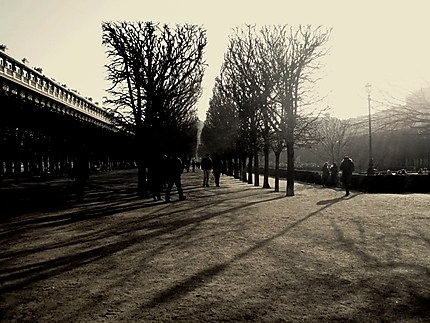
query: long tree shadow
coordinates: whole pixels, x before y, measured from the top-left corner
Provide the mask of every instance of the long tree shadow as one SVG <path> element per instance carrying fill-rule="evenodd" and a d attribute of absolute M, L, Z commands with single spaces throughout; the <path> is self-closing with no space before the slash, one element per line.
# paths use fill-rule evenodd
<path fill-rule="evenodd" d="M 277 199 L 283 197 L 272 197 L 256 202 L 251 202 L 247 204 L 242 203 L 225 211 L 214 213 L 208 213 L 204 216 L 184 218 L 171 217 L 179 213 L 186 213 L 191 210 L 195 210 L 196 206 L 190 204 L 188 208 L 177 209 L 168 204 L 164 204 L 162 209 L 158 209 L 147 212 L 136 219 L 126 220 L 122 221 L 120 227 L 109 230 L 103 229 L 99 237 L 96 232 L 90 232 L 68 241 L 28 248 L 19 252 L 4 252 L 0 253 L 1 260 L 3 259 L 25 256 L 37 252 L 96 241 L 112 235 L 130 234 L 131 230 L 138 231 L 143 229 L 152 230 L 156 230 L 160 228 L 168 228 L 159 233 L 161 234 L 172 231 L 191 224 L 200 223 L 208 219 L 255 204 Z M 4 241 L 6 241 L 12 236 L 16 236 L 25 231 L 33 231 L 45 227 L 53 226 L 57 227 L 81 221 L 88 221 L 103 216 L 114 215 L 121 213 L 137 210 L 144 209 L 143 205 L 126 207 L 121 204 L 118 209 L 109 205 L 102 209 L 97 209 L 96 215 L 81 211 L 65 215 L 54 216 L 47 219 L 42 219 L 41 224 L 36 218 L 34 223 L 30 221 L 25 223 L 19 223 L 8 229 L 4 229 Z M 213 208 L 213 202 L 209 201 L 205 202 L 200 202 L 198 208 L 203 211 Z M 238 197 L 232 196 L 229 193 L 228 197 L 218 200 L 218 203 L 225 203 L 231 201 L 236 201 Z M 261 192 L 251 191 L 245 197 L 260 196 Z M 164 222 L 151 222 L 152 220 L 165 218 Z"/>
<path fill-rule="evenodd" d="M 373 274 L 376 269 L 391 276 L 389 284 L 377 281 L 375 275 L 370 273 L 368 277 L 350 284 L 344 292 L 356 295 L 360 290 L 370 298 L 367 308 L 356 308 L 346 316 L 335 314 L 330 317 L 334 320 L 342 319 L 347 321 L 359 318 L 366 319 L 370 317 L 389 318 L 397 318 L 408 321 L 412 320 L 425 321 L 430 315 L 430 293 L 423 283 L 428 285 L 428 278 L 430 278 L 430 269 L 424 266 L 402 262 L 390 261 L 383 263 L 376 257 L 357 247 L 354 241 L 345 237 L 338 226 L 333 224 L 336 236 L 342 248 L 361 259 Z M 207 284 L 234 263 L 267 245 L 274 240 L 284 235 L 297 226 L 337 203 L 341 202 L 346 200 L 342 197 L 324 201 L 318 204 L 325 206 L 292 223 L 278 233 L 257 243 L 228 260 L 208 267 L 166 289 L 161 291 L 144 305 L 149 308 L 164 303 L 173 301 Z M 392 297 L 391 293 L 396 293 L 400 287 L 407 294 L 407 298 L 399 305 L 387 303 L 387 297 Z M 327 288 L 335 290 L 339 289 L 339 282 L 328 277 L 324 280 L 317 280 L 316 285 L 321 283 L 328 284 Z M 408 268 L 415 274 L 400 276 L 398 270 Z"/>
<path fill-rule="evenodd" d="M 309 219 L 317 215 L 324 210 L 332 206 L 335 202 L 328 204 L 300 219 L 292 223 L 278 233 L 256 243 L 251 247 L 238 254 L 229 260 L 202 270 L 190 277 L 166 290 L 160 292 L 147 304 L 148 308 L 161 303 L 166 302 L 179 297 L 193 290 L 212 279 L 234 263 L 248 256 L 254 252 L 264 247 L 276 239 L 286 234 L 293 229 Z M 343 201 L 342 199 L 338 199 L 337 202 Z"/>
<path fill-rule="evenodd" d="M 318 202 L 317 201 L 317 205 L 331 205 L 343 200 L 349 200 L 354 198 L 358 196 L 359 195 L 364 194 L 360 192 L 361 193 L 355 193 L 349 196 L 341 196 L 331 199 L 326 200 L 322 200 Z"/>
<path fill-rule="evenodd" d="M 371 301 L 369 306 L 366 311 L 382 317 L 396 318 L 401 321 L 421 321 L 424 317 L 425 321 L 430 317 L 430 287 L 429 283 L 430 273 L 430 268 L 419 261 L 410 262 L 398 260 L 391 260 L 384 257 L 381 259 L 376 254 L 372 254 L 364 246 L 360 247 L 360 242 L 352 238 L 346 236 L 341 227 L 337 225 L 335 221 L 331 220 L 332 226 L 338 242 L 339 249 L 358 258 L 369 273 L 370 278 L 366 281 L 359 281 L 349 293 L 356 295 L 359 292 L 366 294 Z M 380 242 L 378 250 L 382 250 L 386 253 L 391 251 L 393 255 L 399 255 L 399 251 L 393 249 L 392 245 L 385 245 Z M 408 240 L 414 241 L 419 244 L 423 241 L 415 241 L 419 237 L 407 236 Z M 396 298 L 396 295 L 402 295 L 401 299 L 391 302 L 390 299 Z M 365 230 L 360 230 L 362 241 L 364 238 Z M 392 237 L 394 240 L 401 239 L 394 233 Z"/>
<path fill-rule="evenodd" d="M 0 239 L 7 239 L 11 233 L 17 234 L 28 229 L 32 230 L 44 227 L 63 226 L 76 222 L 94 219 L 102 217 L 107 217 L 118 214 L 132 211 L 148 209 L 154 206 L 167 205 L 161 202 L 150 199 L 143 199 L 136 196 L 134 190 L 118 190 L 112 189 L 109 193 L 101 192 L 99 196 L 94 197 L 90 200 L 87 200 L 85 204 L 78 205 L 74 207 L 67 207 L 55 211 L 60 214 L 56 214 L 40 215 L 38 214 L 30 218 L 19 219 L 10 223 L 3 224 L 0 235 Z M 216 194 L 218 198 L 224 194 L 230 196 L 225 200 L 236 199 L 229 192 L 217 191 L 212 194 Z M 209 201 L 205 202 L 204 195 L 198 205 L 211 205 L 214 203 Z M 178 210 L 172 209 L 171 213 L 164 214 L 170 215 L 176 212 L 183 212 L 184 210 Z M 250 191 L 250 193 L 257 196 L 262 193 L 258 191 Z M 188 186 L 184 191 L 185 193 L 189 192 Z M 190 203 L 190 209 L 194 208 Z M 199 191 L 204 191 L 200 187 Z M 122 193 L 119 196 L 118 192 Z"/>
<path fill-rule="evenodd" d="M 191 224 L 201 223 L 215 217 L 227 214 L 243 208 L 281 198 L 266 195 L 269 197 L 247 203 L 239 203 L 234 207 L 223 211 L 207 213 L 193 217 L 178 219 L 171 217 L 175 210 L 169 213 L 155 216 L 164 216 L 169 221 L 160 221 L 153 223 L 145 223 L 149 220 L 144 218 L 123 223 L 120 228 L 115 228 L 97 233 L 92 232 L 83 237 L 81 236 L 66 242 L 56 243 L 18 251 L 5 252 L 0 254 L 3 263 L 0 270 L 0 281 L 1 283 L 0 292 L 6 292 L 19 289 L 35 282 L 51 277 L 112 255 L 129 247 L 136 244 L 141 244 L 150 239 L 153 239 L 165 234 L 174 232 Z M 6 260 L 18 257 L 23 257 L 38 252 L 55 248 L 62 248 L 73 245 L 86 245 L 90 242 L 100 241 L 112 235 L 125 237 L 121 240 L 110 244 L 71 254 L 64 255 L 55 259 L 22 265 L 16 266 L 8 266 Z M 200 205 L 200 208 L 210 208 L 213 202 L 209 201 Z M 221 199 L 220 201 L 225 202 L 236 198 L 229 193 L 228 198 Z M 247 196 L 257 195 L 261 195 L 261 192 L 251 190 Z M 145 228 L 148 232 L 143 234 L 139 233 Z M 195 209 L 194 205 L 190 205 L 189 209 Z"/>
<path fill-rule="evenodd" d="M 232 194 L 233 189 L 225 191 L 220 191 L 216 193 L 218 197 L 217 203 L 230 203 L 231 207 L 215 212 L 209 211 L 213 206 L 214 201 L 199 200 L 198 209 L 206 211 L 201 213 L 195 212 L 193 217 L 184 217 L 176 218 L 175 214 L 186 213 L 196 209 L 196 204 L 185 201 L 190 204 L 180 203 L 181 207 L 153 204 L 143 205 L 142 201 L 129 195 L 125 191 L 121 191 L 120 200 L 114 199 L 111 204 L 103 206 L 103 202 L 95 198 L 93 202 L 101 202 L 96 205 L 71 210 L 66 214 L 49 215 L 46 217 L 27 219 L 10 228 L 5 237 L 19 230 L 29 230 L 38 229 L 48 226 L 61 226 L 74 223 L 141 209 L 147 212 L 142 212 L 142 216 L 123 221 L 120 227 L 110 228 L 103 228 L 98 231 L 79 236 L 68 241 L 58 242 L 47 245 L 8 252 L 0 254 L 1 259 L 12 259 L 29 255 L 33 253 L 49 249 L 66 247 L 74 245 L 79 248 L 68 248 L 73 251 L 51 260 L 46 260 L 14 266 L 6 263 L 0 267 L 0 292 L 4 293 L 20 289 L 31 284 L 77 268 L 113 255 L 137 244 L 142 244 L 151 239 L 156 239 L 165 234 L 169 234 L 192 225 L 196 225 L 216 217 L 230 214 L 253 205 L 284 198 L 280 195 L 272 196 L 269 191 L 263 192 L 258 189 L 241 190 L 241 195 Z M 150 306 L 169 301 L 201 286 L 203 280 L 207 282 L 235 262 L 262 248 L 275 239 L 285 234 L 305 221 L 336 203 L 342 202 L 342 198 L 319 204 L 325 206 L 292 223 L 277 234 L 260 241 L 230 260 L 204 269 L 187 279 L 181 281 L 170 288 L 161 291 L 146 305 Z M 119 236 L 121 240 L 105 245 L 101 240 L 112 235 Z M 146 254 L 142 261 L 151 257 L 162 250 L 165 246 L 160 247 Z M 248 198 L 253 196 L 260 197 L 254 201 L 240 204 L 237 198 Z M 190 185 L 190 190 L 199 190 L 198 185 Z M 96 246 L 88 249 L 89 243 Z M 158 206 L 151 210 L 150 206 Z M 128 195 L 128 201 L 123 201 Z M 76 251 L 83 248 L 87 250 Z"/>
<path fill-rule="evenodd" d="M 5 190 L 1 192 L 2 196 L 0 202 L 0 210 L 1 216 L 0 221 L 5 222 L 11 219 L 35 212 L 39 213 L 59 211 L 70 209 L 90 202 L 95 203 L 101 203 L 114 200 L 126 196 L 135 195 L 136 189 L 134 186 L 124 188 L 106 187 L 101 186 L 91 183 L 86 191 L 87 197 L 83 200 L 79 199 L 75 193 L 74 182 L 66 181 L 59 183 L 45 183 L 42 185 L 36 185 L 29 187 L 17 189 Z"/>

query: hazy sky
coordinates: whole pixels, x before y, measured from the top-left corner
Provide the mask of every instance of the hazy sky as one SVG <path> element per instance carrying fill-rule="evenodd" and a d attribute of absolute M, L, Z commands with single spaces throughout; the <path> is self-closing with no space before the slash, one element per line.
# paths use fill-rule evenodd
<path fill-rule="evenodd" d="M 203 84 L 204 92 L 198 104 L 199 117 L 204 120 L 215 78 L 218 74 L 232 28 L 246 24 L 289 24 L 295 26 L 302 24 L 322 25 L 333 29 L 329 43 L 330 53 L 325 59 L 324 77 L 319 83 L 319 93 L 326 98 L 321 106 L 329 105 L 332 115 L 343 118 L 367 114 L 367 94 L 365 90 L 365 83 L 372 83 L 372 99 L 380 101 L 389 96 L 402 98 L 411 91 L 427 85 L 430 80 L 430 21 L 428 17 L 430 1 L 390 1 L 332 1 L 326 0 L 304 1 L 274 0 L 256 1 L 220 0 L 216 1 L 190 0 L 149 1 L 143 0 L 0 0 L 0 44 L 7 45 L 9 54 L 17 59 L 28 58 L 30 67 L 42 67 L 44 74 L 79 91 L 83 95 L 101 103 L 109 84 L 105 81 L 106 71 L 104 66 L 107 62 L 104 48 L 101 44 L 101 24 L 105 21 L 149 21 L 172 24 L 188 22 L 203 25 L 207 30 L 208 43 L 205 57 L 208 64 Z"/>

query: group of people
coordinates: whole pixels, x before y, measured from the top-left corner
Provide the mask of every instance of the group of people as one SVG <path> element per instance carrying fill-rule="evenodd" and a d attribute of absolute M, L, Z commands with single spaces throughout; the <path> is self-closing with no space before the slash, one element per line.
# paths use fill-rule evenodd
<path fill-rule="evenodd" d="M 170 203 L 170 198 L 173 185 L 175 185 L 177 189 L 180 201 L 187 199 L 183 192 L 181 181 L 181 175 L 183 172 L 184 166 L 181 159 L 178 157 L 164 155 L 161 159 L 153 158 L 148 170 L 148 178 L 150 185 L 151 194 L 154 201 L 162 201 L 161 194 L 164 188 L 165 192 L 165 201 Z"/>
<path fill-rule="evenodd" d="M 187 199 L 182 189 L 181 178 L 184 168 L 188 172 L 191 165 L 193 173 L 196 167 L 200 167 L 203 171 L 203 186 L 208 188 L 211 175 L 213 172 L 214 181 L 216 186 L 220 187 L 220 178 L 223 167 L 223 161 L 218 157 L 214 157 L 213 161 L 207 153 L 201 162 L 196 162 L 194 159 L 190 162 L 184 164 L 180 158 L 175 156 L 154 156 L 149 162 L 147 169 L 147 179 L 150 196 L 156 201 L 162 201 L 161 193 L 165 192 L 165 201 L 170 203 L 171 192 L 174 184 L 175 185 L 179 196 L 180 201 Z M 75 181 L 75 189 L 77 196 L 81 201 L 84 197 L 84 190 L 90 174 L 89 163 L 89 156 L 84 149 L 75 161 L 73 169 L 72 177 Z"/>
<path fill-rule="evenodd" d="M 337 185 L 338 187 L 339 171 L 341 171 L 341 180 L 346 192 L 346 196 L 350 196 L 350 185 L 352 177 L 352 174 L 355 169 L 354 163 L 353 163 L 352 159 L 347 156 L 341 161 L 339 168 L 336 162 L 331 165 L 327 162 L 325 162 L 322 168 L 322 185 L 325 187 L 332 186 L 336 187 Z"/>
<path fill-rule="evenodd" d="M 213 161 L 208 154 L 207 154 L 203 157 L 201 161 L 200 166 L 203 171 L 203 187 L 209 187 L 209 183 L 210 179 L 211 171 L 213 172 L 214 180 L 216 187 L 220 187 L 220 177 L 222 172 L 223 164 L 222 160 L 218 157 L 214 157 Z"/>
<path fill-rule="evenodd" d="M 180 201 L 187 199 L 183 192 L 181 181 L 181 175 L 185 167 L 189 172 L 188 165 L 190 164 L 194 173 L 197 163 L 193 160 L 188 164 L 184 165 L 179 157 L 168 156 L 164 156 L 161 161 L 156 159 L 155 158 L 149 168 L 149 181 L 150 183 L 152 196 L 155 202 L 161 200 L 161 192 L 165 189 L 165 201 L 170 203 L 170 195 L 174 184 L 177 189 Z M 220 178 L 223 167 L 223 161 L 218 157 L 210 158 L 209 154 L 207 154 L 202 159 L 199 165 L 203 172 L 203 187 L 209 187 L 211 173 L 213 173 L 215 185 L 218 187 L 220 186 Z"/>
<path fill-rule="evenodd" d="M 190 170 L 190 168 L 191 166 L 192 172 L 195 172 L 196 167 L 198 168 L 200 167 L 200 163 L 194 159 L 190 160 L 189 158 L 184 164 L 184 168 L 188 173 Z"/>
<path fill-rule="evenodd" d="M 166 155 L 160 158 L 153 158 L 148 168 L 148 178 L 150 185 L 151 194 L 154 201 L 161 200 L 161 193 L 165 190 L 165 201 L 170 203 L 170 198 L 173 185 L 175 185 L 179 196 L 180 201 L 187 199 L 183 192 L 181 181 L 181 175 L 184 169 L 184 165 L 179 157 L 169 156 Z M 341 171 L 341 179 L 346 192 L 346 196 L 350 195 L 350 186 L 352 174 L 355 169 L 352 159 L 345 155 L 339 166 L 334 162 L 330 167 L 328 162 L 325 162 L 322 168 L 322 185 L 325 187 L 338 185 L 338 179 L 339 171 Z M 203 172 L 203 187 L 209 187 L 210 180 L 212 174 L 216 186 L 220 187 L 220 177 L 223 171 L 223 164 L 222 159 L 216 156 L 212 159 L 208 153 L 202 159 L 199 165 Z M 76 162 L 75 171 L 76 186 L 79 198 L 82 199 L 83 197 L 85 183 L 89 176 L 89 172 L 87 158 L 80 157 Z M 195 172 L 196 163 L 193 159 L 191 165 Z"/>

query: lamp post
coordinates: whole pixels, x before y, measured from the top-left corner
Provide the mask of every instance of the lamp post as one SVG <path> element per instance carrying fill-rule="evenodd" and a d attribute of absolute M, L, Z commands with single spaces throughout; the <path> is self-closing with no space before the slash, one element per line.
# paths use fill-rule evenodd
<path fill-rule="evenodd" d="M 372 84 L 368 83 L 365 85 L 368 96 L 368 113 L 369 133 L 369 162 L 367 171 L 367 175 L 374 175 L 375 170 L 374 169 L 373 159 L 372 152 L 372 139 L 371 120 L 371 100 L 370 96 L 371 92 L 371 85 Z"/>

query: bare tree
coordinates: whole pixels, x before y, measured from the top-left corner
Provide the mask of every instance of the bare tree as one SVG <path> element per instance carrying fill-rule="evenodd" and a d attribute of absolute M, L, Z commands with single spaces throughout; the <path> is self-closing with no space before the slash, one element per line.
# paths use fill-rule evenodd
<path fill-rule="evenodd" d="M 107 53 L 110 63 L 106 66 L 108 73 L 107 79 L 112 82 L 112 87 L 107 90 L 111 96 L 104 101 L 114 106 L 112 110 L 124 125 L 132 125 L 131 129 L 135 133 L 137 158 L 139 172 L 138 189 L 140 194 L 145 194 L 145 182 L 146 174 L 145 169 L 146 153 L 163 150 L 173 149 L 175 146 L 170 139 L 178 138 L 177 134 L 189 130 L 191 126 L 196 120 L 195 104 L 201 94 L 201 83 L 205 68 L 203 57 L 204 49 L 207 43 L 205 31 L 200 27 L 188 24 L 176 26 L 173 30 L 167 25 L 160 27 L 152 22 L 106 22 L 102 24 L 103 34 L 102 42 L 107 48 Z"/>
<path fill-rule="evenodd" d="M 347 154 L 347 150 L 352 138 L 356 135 L 356 129 L 350 120 L 342 120 L 329 116 L 325 116 L 319 120 L 317 130 L 319 142 L 312 148 L 313 152 L 323 160 L 331 162 L 339 162 L 344 155 Z"/>
<path fill-rule="evenodd" d="M 264 41 L 259 33 L 256 32 L 255 27 L 249 25 L 243 28 L 236 28 L 233 35 L 230 39 L 230 43 L 225 58 L 221 78 L 224 84 L 229 84 L 229 87 L 225 86 L 224 88 L 229 89 L 238 109 L 238 115 L 241 122 L 243 135 L 247 138 L 249 150 L 248 162 L 249 170 L 248 183 L 252 183 L 252 164 L 254 161 L 254 182 L 255 186 L 259 186 L 259 153 L 263 147 L 265 159 L 264 188 L 270 187 L 268 180 L 269 153 L 271 129 L 269 119 L 271 115 L 268 110 L 270 109 L 270 96 L 273 92 L 273 81 L 272 72 L 266 56 L 266 49 Z"/>
<path fill-rule="evenodd" d="M 421 89 L 410 94 L 405 100 L 395 99 L 391 102 L 385 103 L 389 108 L 384 111 L 374 115 L 375 131 L 395 130 L 412 128 L 416 128 L 421 133 L 426 134 L 430 134 L 430 88 L 424 88 L 426 89 Z"/>
<path fill-rule="evenodd" d="M 257 107 L 254 101 L 252 89 L 253 67 L 255 63 L 255 46 L 253 46 L 254 39 L 252 36 L 252 31 L 250 27 L 245 30 L 236 28 L 233 35 L 230 37 L 230 41 L 225 55 L 220 77 L 222 88 L 234 103 L 239 120 L 239 144 L 243 153 L 241 157 L 242 164 L 246 164 L 246 155 L 248 155 L 248 172 L 247 183 L 253 184 L 252 175 L 253 162 L 257 148 L 258 143 L 257 122 L 256 124 L 257 112 L 256 114 Z M 247 179 L 243 176 L 243 180 Z"/>
<path fill-rule="evenodd" d="M 275 88 L 276 94 L 276 98 L 280 105 L 279 118 L 279 123 L 282 128 L 278 130 L 285 136 L 285 145 L 287 149 L 287 179 L 286 196 L 294 196 L 294 149 L 297 137 L 297 126 L 300 119 L 305 122 L 300 131 L 303 134 L 310 134 L 309 127 L 317 118 L 312 112 L 306 113 L 304 108 L 308 105 L 315 102 L 309 96 L 312 92 L 312 87 L 315 81 L 313 73 L 320 69 L 319 59 L 326 54 L 324 47 L 329 40 L 330 31 L 323 31 L 320 26 L 314 29 L 310 26 L 300 26 L 295 30 L 289 26 L 276 26 L 264 31 L 265 38 L 270 44 L 268 47 L 270 51 L 269 55 L 272 61 L 272 67 L 277 84 Z"/>

